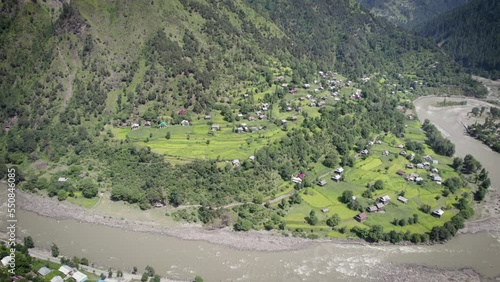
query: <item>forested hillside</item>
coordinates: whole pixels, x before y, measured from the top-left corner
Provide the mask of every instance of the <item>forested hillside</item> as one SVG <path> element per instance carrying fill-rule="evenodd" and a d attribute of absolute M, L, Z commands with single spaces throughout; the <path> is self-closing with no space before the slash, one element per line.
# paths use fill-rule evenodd
<path fill-rule="evenodd" d="M 422 26 L 417 28 L 417 31 L 426 36 L 431 37 L 444 49 L 456 59 L 461 64 L 475 73 L 486 77 L 490 76 L 495 79 L 500 77 L 500 35 L 500 5 L 499 1 L 493 0 L 478 0 L 445 14 L 434 20 Z"/>
<path fill-rule="evenodd" d="M 427 22 L 433 19 L 441 14 L 453 9 L 474 1 L 476 0 L 361 0 L 360 4 L 376 15 L 385 18 L 395 25 L 410 29 Z"/>
<path fill-rule="evenodd" d="M 278 192 L 281 184 L 300 171 L 314 172 L 317 166 L 327 162 L 329 167 L 341 163 L 352 166 L 356 155 L 379 133 L 402 135 L 404 115 L 395 108 L 404 105 L 409 109 L 411 97 L 445 91 L 449 94 L 484 95 L 484 90 L 430 41 L 401 31 L 382 19 L 374 17 L 347 0 L 305 2 L 296 0 L 286 1 L 195 0 L 165 1 L 102 1 L 76 0 L 67 5 L 60 1 L 5 1 L 1 2 L 0 50 L 1 166 L 17 166 L 19 173 L 17 177 L 25 189 L 92 206 L 83 198 L 94 199 L 99 191 L 117 201 L 121 200 L 139 204 L 143 210 L 160 203 L 218 206 L 234 202 L 260 202 Z"/>

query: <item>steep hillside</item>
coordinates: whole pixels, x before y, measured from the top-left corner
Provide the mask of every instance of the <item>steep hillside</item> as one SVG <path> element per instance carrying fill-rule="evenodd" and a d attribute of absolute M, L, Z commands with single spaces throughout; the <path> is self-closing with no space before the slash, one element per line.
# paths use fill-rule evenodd
<path fill-rule="evenodd" d="M 385 18 L 395 25 L 410 29 L 427 22 L 448 11 L 477 0 L 396 0 L 361 0 L 360 4 L 376 15 Z"/>
<path fill-rule="evenodd" d="M 500 33 L 500 2 L 493 0 L 479 0 L 445 14 L 434 20 L 418 28 L 417 31 L 426 36 L 431 37 L 460 63 L 465 67 L 480 75 L 496 78 L 500 77 Z"/>
<path fill-rule="evenodd" d="M 407 105 L 410 97 L 445 90 L 453 94 L 482 95 L 481 89 L 449 58 L 430 41 L 404 33 L 383 20 L 368 14 L 350 1 L 256 1 L 225 0 L 115 1 L 74 0 L 68 5 L 60 1 L 1 1 L 0 61 L 1 161 L 19 167 L 18 181 L 25 179 L 24 188 L 81 203 L 83 198 L 95 199 L 98 192 L 147 208 L 156 203 L 219 205 L 235 202 L 257 202 L 281 191 L 281 184 L 298 171 L 313 171 L 326 155 L 331 156 L 330 165 L 338 163 L 339 155 L 347 164 L 368 139 L 382 132 L 401 134 L 403 115 L 394 109 L 400 102 Z M 330 117 L 345 116 L 345 125 L 325 124 L 324 108 L 339 105 Z M 322 133 L 327 125 L 338 133 Z M 251 155 L 257 156 L 257 161 L 247 159 Z"/>

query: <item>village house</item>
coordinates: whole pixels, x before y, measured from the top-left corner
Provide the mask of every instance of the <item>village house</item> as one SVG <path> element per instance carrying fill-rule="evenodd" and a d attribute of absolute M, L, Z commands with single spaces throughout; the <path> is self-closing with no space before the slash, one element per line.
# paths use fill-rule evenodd
<path fill-rule="evenodd" d="M 64 279 L 60 276 L 56 276 L 54 277 L 49 281 L 52 282 L 64 282 Z"/>
<path fill-rule="evenodd" d="M 341 174 L 345 171 L 344 170 L 343 167 L 339 167 L 335 169 L 334 172 L 334 173 Z"/>
<path fill-rule="evenodd" d="M 299 96 L 299 101 L 304 101 L 305 99 L 305 97 L 301 96 L 300 98 Z"/>
<path fill-rule="evenodd" d="M 189 126 L 190 124 L 188 120 L 182 120 L 180 124 L 182 125 L 180 126 Z"/>
<path fill-rule="evenodd" d="M 233 167 L 239 167 L 241 164 L 239 160 L 238 159 L 234 159 L 232 162 Z"/>
<path fill-rule="evenodd" d="M 235 133 L 240 133 L 244 132 L 244 128 L 242 127 L 238 127 L 235 129 Z"/>
<path fill-rule="evenodd" d="M 149 121 L 145 121 L 144 126 L 149 126 L 147 127 L 151 126 L 151 122 Z"/>
<path fill-rule="evenodd" d="M 282 120 L 281 121 L 281 122 L 283 125 L 287 123 L 288 122 L 284 119 Z"/>
<path fill-rule="evenodd" d="M 73 272 L 73 269 L 69 266 L 67 265 L 63 265 L 57 270 L 63 273 L 64 275 L 68 275 Z"/>
<path fill-rule="evenodd" d="M 408 153 L 404 150 L 402 150 L 399 154 L 403 156 L 406 156 L 407 154 Z"/>
<path fill-rule="evenodd" d="M 298 90 L 299 89 L 295 88 L 290 90 L 289 91 L 290 94 L 294 94 L 298 92 Z"/>
<path fill-rule="evenodd" d="M 288 83 L 283 83 L 280 85 L 284 88 L 288 87 Z"/>
<path fill-rule="evenodd" d="M 332 175 L 331 179 L 337 182 L 340 181 L 341 177 L 341 175 L 339 174 L 337 174 L 333 176 Z"/>
<path fill-rule="evenodd" d="M 60 177 L 59 179 L 58 177 L 58 182 L 65 182 L 69 179 L 68 178 Z"/>
<path fill-rule="evenodd" d="M 249 156 L 249 158 L 251 161 L 255 161 L 256 159 L 257 158 L 253 155 Z"/>
<path fill-rule="evenodd" d="M 161 207 L 165 206 L 164 203 L 163 203 L 159 201 L 155 202 L 153 206 L 157 208 L 161 208 Z"/>
<path fill-rule="evenodd" d="M 285 108 L 287 109 L 286 110 L 287 112 L 291 112 L 293 109 L 289 106 Z"/>
<path fill-rule="evenodd" d="M 327 213 L 329 210 L 329 208 L 324 208 L 320 210 L 324 213 Z"/>
<path fill-rule="evenodd" d="M 249 131 L 253 133 L 258 131 L 258 128 L 256 127 L 251 127 L 250 126 Z"/>
<path fill-rule="evenodd" d="M 214 131 L 219 131 L 220 130 L 220 126 L 217 124 L 212 124 L 211 126 L 211 130 Z"/>
<path fill-rule="evenodd" d="M 321 180 L 316 183 L 320 186 L 324 186 L 328 183 L 324 180 Z"/>
<path fill-rule="evenodd" d="M 433 159 L 432 156 L 428 155 L 424 156 L 423 159 L 427 161 L 431 161 Z"/>
<path fill-rule="evenodd" d="M 390 201 L 390 197 L 388 195 L 384 195 L 386 196 L 380 197 L 378 199 L 379 202 L 385 204 L 383 205 L 387 205 Z"/>
<path fill-rule="evenodd" d="M 297 116 L 293 116 L 289 118 L 291 119 L 290 120 L 294 122 L 295 121 L 297 120 Z"/>
<path fill-rule="evenodd" d="M 211 116 L 209 115 L 207 115 L 203 118 L 206 120 L 210 120 L 211 118 Z"/>
<path fill-rule="evenodd" d="M 248 119 L 248 121 L 254 121 L 255 119 L 255 117 L 251 116 L 249 116 Z"/>
<path fill-rule="evenodd" d="M 382 141 L 381 140 L 377 140 L 376 139 L 375 144 L 382 144 Z"/>
<path fill-rule="evenodd" d="M 421 177 L 416 177 L 414 181 L 418 183 L 420 183 L 424 181 L 425 180 Z"/>
<path fill-rule="evenodd" d="M 188 111 L 185 109 L 180 109 L 182 110 L 178 110 L 177 114 L 178 112 L 178 115 L 182 115 L 186 113 Z"/>
<path fill-rule="evenodd" d="M 422 163 L 418 163 L 417 165 L 416 163 L 416 168 L 419 169 L 424 169 L 424 165 Z"/>
<path fill-rule="evenodd" d="M 10 257 L 12 256 L 6 256 L 1 259 L 2 266 L 7 266 L 10 262 L 12 258 Z"/>
<path fill-rule="evenodd" d="M 409 163 L 411 164 L 407 164 L 406 167 L 407 168 L 412 169 L 414 167 L 413 164 Z"/>
<path fill-rule="evenodd" d="M 302 183 L 302 179 L 298 177 L 296 177 L 292 175 L 291 180 L 293 182 L 298 184 Z"/>
<path fill-rule="evenodd" d="M 407 159 L 411 161 L 413 161 L 415 157 L 415 155 L 416 154 L 412 153 L 411 154 L 407 156 Z"/>
<path fill-rule="evenodd" d="M 398 196 L 397 200 L 405 204 L 409 203 L 408 202 L 408 198 L 407 200 L 406 198 L 402 196 Z"/>
<path fill-rule="evenodd" d="M 387 151 L 383 151 L 382 154 L 384 156 L 388 156 L 389 155 L 389 151 L 385 150 Z"/>
<path fill-rule="evenodd" d="M 71 277 L 77 282 L 84 282 L 88 280 L 88 279 L 87 275 L 83 274 L 82 272 L 76 271 Z"/>
<path fill-rule="evenodd" d="M 433 165 L 438 165 L 439 163 L 439 161 L 437 160 L 433 160 Z"/>
<path fill-rule="evenodd" d="M 378 211 L 382 211 L 383 210 L 385 205 L 382 203 L 378 203 L 374 206 L 376 206 Z"/>
<path fill-rule="evenodd" d="M 164 121 L 162 121 L 159 125 L 160 128 L 166 128 L 167 127 L 167 123 Z"/>
<path fill-rule="evenodd" d="M 364 212 L 362 212 L 355 216 L 355 218 L 358 222 L 362 222 L 366 220 L 367 218 L 367 214 Z"/>
<path fill-rule="evenodd" d="M 135 123 L 131 125 L 131 129 L 134 130 L 141 128 L 140 127 L 138 123 Z"/>
<path fill-rule="evenodd" d="M 405 174 L 406 173 L 402 170 L 398 170 L 396 173 L 401 176 Z"/>
<path fill-rule="evenodd" d="M 444 213 L 445 212 L 441 209 L 437 209 L 435 210 L 430 214 L 436 217 L 441 218 Z"/>
<path fill-rule="evenodd" d="M 397 147 L 401 149 L 405 147 L 404 146 L 403 144 L 399 144 Z"/>
<path fill-rule="evenodd" d="M 376 212 L 377 211 L 377 207 L 375 206 L 369 206 L 371 207 L 367 207 L 366 210 L 369 212 Z"/>
<path fill-rule="evenodd" d="M 434 168 L 430 171 L 433 173 L 437 173 L 440 171 L 436 168 Z"/>
<path fill-rule="evenodd" d="M 268 117 L 265 115 L 260 115 L 259 118 L 260 120 L 264 120 Z"/>
<path fill-rule="evenodd" d="M 366 155 L 370 152 L 366 149 L 365 149 L 360 152 L 362 155 Z"/>
<path fill-rule="evenodd" d="M 310 88 L 310 84 L 306 84 L 308 83 L 304 84 L 303 85 L 304 90 L 305 89 L 309 89 Z"/>
<path fill-rule="evenodd" d="M 50 273 L 51 271 L 50 269 L 44 266 L 40 268 L 37 272 L 39 274 L 43 277 L 44 277 Z"/>

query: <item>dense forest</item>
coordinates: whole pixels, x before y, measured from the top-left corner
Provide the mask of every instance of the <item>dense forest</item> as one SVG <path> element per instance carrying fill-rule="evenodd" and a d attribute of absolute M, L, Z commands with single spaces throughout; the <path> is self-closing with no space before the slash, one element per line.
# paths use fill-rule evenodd
<path fill-rule="evenodd" d="M 476 0 L 393 0 L 361 0 L 359 3 L 376 15 L 385 18 L 395 25 L 410 29 L 427 22 L 448 11 L 474 1 Z"/>
<path fill-rule="evenodd" d="M 442 15 L 434 20 L 421 26 L 416 29 L 419 33 L 432 38 L 461 64 L 473 72 L 486 77 L 490 77 L 496 79 L 500 77 L 500 50 L 498 47 L 500 43 L 500 21 L 498 15 L 500 12 L 500 2 L 493 0 L 478 0 Z"/>

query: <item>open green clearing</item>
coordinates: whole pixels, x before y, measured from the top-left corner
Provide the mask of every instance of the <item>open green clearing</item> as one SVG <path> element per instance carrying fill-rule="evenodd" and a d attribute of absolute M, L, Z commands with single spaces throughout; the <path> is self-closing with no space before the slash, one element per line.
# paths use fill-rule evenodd
<path fill-rule="evenodd" d="M 346 238 L 354 236 L 348 231 L 355 226 L 370 227 L 376 225 L 381 225 L 386 233 L 392 230 L 398 232 L 425 233 L 430 231 L 434 226 L 441 226 L 459 211 L 453 206 L 461 194 L 465 192 L 471 193 L 469 188 L 458 189 L 455 193 L 446 197 L 442 196 L 443 186 L 435 183 L 429 177 L 430 169 L 408 169 L 404 167 L 411 162 L 399 154 L 402 149 L 396 148 L 400 144 L 404 144 L 404 140 L 399 139 L 390 134 L 382 137 L 382 144 L 376 144 L 369 148 L 369 155 L 363 158 L 358 157 L 355 166 L 351 168 L 345 168 L 344 175 L 344 181 L 336 182 L 329 179 L 334 173 L 330 173 L 324 178 L 328 184 L 322 187 L 315 185 L 300 192 L 303 200 L 302 204 L 292 206 L 285 218 L 287 231 L 305 231 L 323 236 L 338 238 Z M 350 190 L 364 208 L 373 205 L 378 197 L 387 195 L 392 199 L 382 212 L 368 213 L 368 219 L 361 223 L 353 219 L 360 211 L 349 209 L 341 200 L 342 193 L 346 190 Z M 429 154 L 440 163 L 431 166 L 438 169 L 443 180 L 459 175 L 449 166 L 453 159 L 436 154 L 425 144 L 425 154 Z M 425 134 L 420 128 L 420 122 L 413 120 L 407 120 L 406 138 L 411 135 L 413 140 L 425 140 Z M 373 185 L 376 180 L 383 180 L 385 189 L 374 191 L 371 198 L 365 198 L 361 195 L 366 189 L 367 184 Z M 425 180 L 420 184 L 407 181 L 396 173 L 399 169 L 406 172 L 405 176 L 411 173 L 417 173 Z M 432 210 L 442 208 L 445 212 L 441 218 L 437 218 L 429 214 L 421 212 L 419 208 L 424 204 L 430 205 Z M 391 224 L 394 219 L 406 219 L 410 218 L 416 213 L 420 221 L 416 224 L 398 226 Z M 340 224 L 333 230 L 324 223 L 334 214 L 338 214 L 341 219 Z M 306 219 L 312 209 L 314 209 L 319 220 L 318 224 L 311 226 Z M 404 197 L 409 200 L 407 204 L 398 201 L 397 197 L 404 190 Z M 346 232 L 342 234 L 338 230 L 345 226 Z M 385 151 L 391 152 L 387 157 L 381 154 Z M 322 208 L 328 208 L 328 212 L 322 213 Z"/>
<path fill-rule="evenodd" d="M 170 161 L 175 163 L 197 159 L 214 159 L 227 160 L 248 158 L 257 150 L 286 135 L 287 131 L 300 126 L 306 115 L 310 117 L 319 117 L 318 107 L 309 106 L 312 99 L 318 100 L 322 97 L 327 97 L 326 105 L 334 105 L 337 101 L 328 95 L 328 91 L 316 92 L 312 90 L 299 89 L 296 94 L 286 94 L 284 98 L 293 107 L 292 111 L 281 111 L 277 102 L 269 106 L 274 110 L 262 111 L 268 118 L 260 121 L 254 111 L 246 114 L 239 121 L 227 122 L 218 110 L 210 112 L 211 120 L 204 120 L 205 114 L 198 115 L 189 113 L 191 118 L 190 125 L 184 126 L 178 124 L 171 125 L 172 117 L 163 117 L 168 125 L 164 128 L 159 128 L 159 124 L 153 124 L 149 127 L 143 126 L 133 131 L 128 127 L 115 127 L 111 129 L 115 138 L 122 140 L 128 140 L 136 145 L 149 147 L 153 152 L 162 154 Z M 235 133 L 235 129 L 243 124 L 249 127 L 265 127 L 254 132 Z M 265 93 L 254 94 L 255 107 L 258 108 Z M 353 89 L 348 87 L 343 89 L 345 93 L 342 97 L 347 98 Z M 220 130 L 211 130 L 211 124 L 219 125 Z M 298 100 L 300 97 L 304 97 L 311 94 L 311 99 Z M 257 119 L 253 121 L 248 120 L 249 115 Z M 298 119 L 295 121 L 289 120 L 294 116 Z M 170 132 L 170 139 L 166 138 L 167 132 Z M 282 124 L 281 120 L 287 120 L 286 125 Z M 301 112 L 297 111 L 297 107 L 301 107 Z M 233 112 L 234 116 L 237 116 L 238 112 Z"/>

